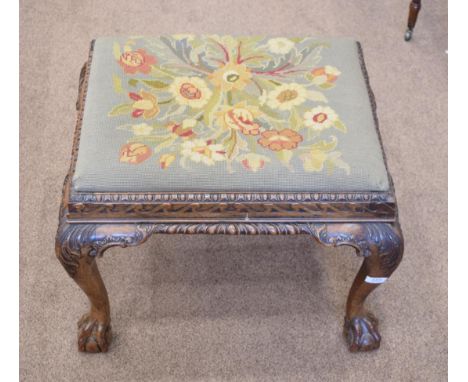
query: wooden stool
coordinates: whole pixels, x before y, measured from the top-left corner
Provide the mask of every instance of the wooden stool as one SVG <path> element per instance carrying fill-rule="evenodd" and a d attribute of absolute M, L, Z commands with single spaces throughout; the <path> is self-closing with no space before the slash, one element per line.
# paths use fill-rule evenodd
<path fill-rule="evenodd" d="M 387 171 L 378 131 L 375 105 L 359 43 L 345 39 L 291 38 L 174 35 L 157 37 L 100 38 L 92 42 L 88 60 L 81 73 L 77 105 L 78 115 L 70 170 L 65 180 L 55 252 L 67 272 L 88 296 L 92 308 L 79 322 L 78 347 L 80 351 L 106 352 L 111 341 L 111 322 L 108 296 L 95 260 L 112 246 L 128 247 L 141 244 L 154 234 L 308 235 L 325 246 L 351 245 L 364 260 L 349 293 L 344 324 L 344 333 L 351 351 L 375 350 L 380 344 L 376 318 L 363 307 L 366 297 L 393 273 L 402 258 L 403 246 L 393 186 Z"/>

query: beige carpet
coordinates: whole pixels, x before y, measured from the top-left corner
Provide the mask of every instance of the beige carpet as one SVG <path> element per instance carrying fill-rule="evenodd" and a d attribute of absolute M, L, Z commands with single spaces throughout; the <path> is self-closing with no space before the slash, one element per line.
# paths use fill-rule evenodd
<path fill-rule="evenodd" d="M 403 42 L 409 0 L 271 1 L 99 1 L 21 1 L 21 114 L 21 186 L 21 254 L 20 363 L 22 381 L 395 381 L 445 381 L 447 366 L 447 155 L 447 8 L 445 0 L 425 2 L 412 43 Z M 377 102 L 384 144 L 395 183 L 406 242 L 406 257 L 392 278 L 368 299 L 369 306 L 381 320 L 382 347 L 379 351 L 367 354 L 349 354 L 340 333 L 347 291 L 360 263 L 351 249 L 324 249 L 305 237 L 261 237 L 155 236 L 142 247 L 127 250 L 111 249 L 99 264 L 110 294 L 115 340 L 108 355 L 78 354 L 75 339 L 76 321 L 87 308 L 86 297 L 66 274 L 54 256 L 54 239 L 63 179 L 68 169 L 75 115 L 74 106 L 80 69 L 87 56 L 88 44 L 94 36 L 118 34 L 155 34 L 187 32 L 354 36 L 362 42 Z"/>

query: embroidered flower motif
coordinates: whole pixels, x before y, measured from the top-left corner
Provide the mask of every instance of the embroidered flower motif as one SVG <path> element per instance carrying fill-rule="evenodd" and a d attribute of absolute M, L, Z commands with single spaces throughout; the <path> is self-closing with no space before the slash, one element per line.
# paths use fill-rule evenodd
<path fill-rule="evenodd" d="M 295 83 L 290 83 L 288 84 L 283 84 L 276 87 L 273 91 L 269 92 L 268 97 L 267 103 L 269 107 L 273 109 L 286 110 L 291 110 L 292 107 L 300 105 L 305 102 L 308 94 L 307 89 L 303 86 L 299 84 Z"/>
<path fill-rule="evenodd" d="M 313 129 L 313 130 L 320 131 L 332 127 L 339 119 L 337 115 L 334 110 L 329 107 L 317 106 L 304 114 L 304 125 Z"/>
<path fill-rule="evenodd" d="M 229 62 L 207 76 L 213 84 L 224 91 L 237 90 L 242 90 L 249 82 L 252 76 L 251 72 L 249 70 L 245 64 L 238 64 Z"/>
<path fill-rule="evenodd" d="M 244 154 L 239 156 L 237 159 L 242 165 L 245 168 L 254 172 L 256 172 L 264 167 L 266 163 L 272 161 L 266 156 L 253 153 L 247 153 L 249 154 Z"/>
<path fill-rule="evenodd" d="M 193 126 L 194 128 L 198 120 L 192 119 L 185 119 L 182 123 L 178 124 L 174 122 L 169 123 L 167 127 L 173 133 L 178 136 L 182 138 L 189 138 L 194 136 Z"/>
<path fill-rule="evenodd" d="M 163 169 L 163 170 L 168 168 L 176 158 L 177 157 L 173 154 L 162 154 L 159 160 L 161 169 Z"/>
<path fill-rule="evenodd" d="M 337 79 L 341 72 L 335 67 L 327 65 L 323 67 L 317 68 L 311 71 L 308 77 L 312 83 L 321 88 L 326 89 L 334 86 L 334 83 Z"/>
<path fill-rule="evenodd" d="M 295 149 L 298 145 L 304 139 L 301 135 L 294 131 L 290 129 L 284 129 L 280 131 L 276 130 L 272 130 L 266 131 L 261 134 L 261 137 L 258 141 L 259 144 L 274 151 L 287 150 Z"/>
<path fill-rule="evenodd" d="M 243 171 L 262 172 L 270 161 L 291 171 L 331 172 L 338 168 L 350 174 L 350 167 L 342 158 L 337 148 L 338 138 L 331 135 L 332 131 L 348 132 L 335 109 L 334 94 L 326 95 L 328 89 L 334 87 L 341 73 L 337 68 L 319 60 L 331 44 L 310 38 L 293 38 L 235 37 L 231 36 L 179 34 L 154 39 L 135 37 L 112 42 L 113 69 L 109 68 L 108 84 L 119 98 L 128 93 L 128 99 L 112 106 L 107 115 L 119 124 L 118 128 L 132 137 L 120 150 L 120 162 L 138 164 L 152 156 L 157 158 L 153 164 L 165 170 L 181 171 L 189 166 L 217 166 L 219 171 L 236 171 L 234 166 Z M 150 54 L 155 49 L 158 53 L 157 57 Z M 134 123 L 127 121 L 130 116 Z"/>
<path fill-rule="evenodd" d="M 142 124 L 133 125 L 132 128 L 134 135 L 145 136 L 150 135 L 153 130 L 153 127 L 145 123 L 140 123 Z"/>
<path fill-rule="evenodd" d="M 286 38 L 272 38 L 274 39 L 270 39 L 267 43 L 269 49 L 272 53 L 279 54 L 285 54 L 289 53 L 292 48 L 293 48 L 295 44 L 290 40 Z"/>
<path fill-rule="evenodd" d="M 146 90 L 140 90 L 138 94 L 130 91 L 129 96 L 134 101 L 132 105 L 133 113 L 132 111 L 132 116 L 136 118 L 142 116 L 146 119 L 150 119 L 154 117 L 159 114 L 160 110 L 157 97 L 153 94 L 145 91 Z"/>
<path fill-rule="evenodd" d="M 169 89 L 175 97 L 176 102 L 182 105 L 186 105 L 196 109 L 203 108 L 209 100 L 212 94 L 212 92 L 207 86 L 204 80 L 198 77 L 176 77 L 174 80 Z"/>
<path fill-rule="evenodd" d="M 253 120 L 253 119 L 261 114 L 257 107 L 249 106 L 245 102 L 241 102 L 231 107 L 224 107 L 221 111 L 217 113 L 218 121 L 225 127 L 241 131 L 245 135 L 258 135 L 260 132 L 261 126 Z"/>
<path fill-rule="evenodd" d="M 146 160 L 152 155 L 152 151 L 150 147 L 144 144 L 140 143 L 130 143 L 122 146 L 120 152 L 120 162 L 128 163 L 133 164 L 138 164 Z"/>
<path fill-rule="evenodd" d="M 130 74 L 134 74 L 139 72 L 147 74 L 151 71 L 151 65 L 156 63 L 156 59 L 154 56 L 148 55 L 144 49 L 139 49 L 135 51 L 127 51 L 121 54 L 119 61 L 120 66 L 122 67 L 125 73 Z"/>
<path fill-rule="evenodd" d="M 215 164 L 216 161 L 222 161 L 226 159 L 226 152 L 224 146 L 221 144 L 215 144 L 211 141 L 205 141 L 201 139 L 194 139 L 196 140 L 188 141 L 182 143 L 182 152 L 183 157 L 188 158 L 195 162 L 200 163 L 211 166 Z"/>

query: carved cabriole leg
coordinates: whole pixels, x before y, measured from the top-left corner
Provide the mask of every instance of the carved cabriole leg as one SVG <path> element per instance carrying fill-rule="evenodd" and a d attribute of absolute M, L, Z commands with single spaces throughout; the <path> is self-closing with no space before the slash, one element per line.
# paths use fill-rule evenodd
<path fill-rule="evenodd" d="M 136 225 L 119 225 L 107 224 L 103 225 L 89 224 L 67 224 L 62 220 L 56 238 L 56 255 L 67 272 L 86 294 L 90 302 L 90 311 L 81 318 L 78 323 L 78 350 L 85 352 L 107 352 L 112 338 L 111 330 L 110 307 L 107 292 L 96 263 L 96 257 L 102 255 L 105 250 L 113 246 L 119 246 L 123 247 L 140 244 L 146 240 L 151 233 Z"/>
<path fill-rule="evenodd" d="M 376 349 L 380 346 L 381 337 L 378 331 L 378 320 L 364 308 L 364 302 L 368 295 L 392 274 L 400 262 L 403 254 L 403 238 L 398 224 L 376 223 L 366 223 L 364 224 L 329 224 L 319 227 L 313 226 L 314 235 L 320 243 L 330 246 L 348 245 L 354 247 L 360 255 L 365 257 L 361 267 L 350 290 L 347 302 L 344 329 L 344 333 L 350 351 L 364 351 Z"/>
<path fill-rule="evenodd" d="M 405 41 L 407 41 L 411 40 L 413 32 L 421 6 L 421 0 L 411 0 L 410 7 L 409 5 L 409 10 L 407 30 L 405 34 Z"/>

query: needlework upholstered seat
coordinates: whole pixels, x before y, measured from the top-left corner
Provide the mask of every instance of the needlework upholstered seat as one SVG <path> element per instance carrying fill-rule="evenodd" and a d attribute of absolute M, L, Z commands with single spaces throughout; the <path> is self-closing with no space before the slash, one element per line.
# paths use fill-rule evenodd
<path fill-rule="evenodd" d="M 351 40 L 237 38 L 209 36 L 191 37 L 168 36 L 152 39 L 108 38 L 98 39 L 94 44 L 76 168 L 73 177 L 73 189 L 78 192 L 211 191 L 237 192 L 308 191 L 388 191 L 389 183 L 377 135 L 359 46 Z"/>
<path fill-rule="evenodd" d="M 78 115 L 71 167 L 65 183 L 56 248 L 58 259 L 91 300 L 91 310 L 79 323 L 79 350 L 93 352 L 106 351 L 111 340 L 110 312 L 107 294 L 94 259 L 108 248 L 140 244 L 154 233 L 260 234 L 308 234 L 324 245 L 352 245 L 365 259 L 349 295 L 345 321 L 345 333 L 350 350 L 372 350 L 380 345 L 377 320 L 361 306 L 366 296 L 392 273 L 401 259 L 403 247 L 392 183 L 388 174 L 379 135 L 373 94 L 370 89 L 360 44 L 350 39 L 294 37 L 192 35 L 186 34 L 154 37 L 105 37 L 93 41 L 88 60 L 81 73 L 77 105 Z"/>

